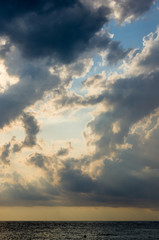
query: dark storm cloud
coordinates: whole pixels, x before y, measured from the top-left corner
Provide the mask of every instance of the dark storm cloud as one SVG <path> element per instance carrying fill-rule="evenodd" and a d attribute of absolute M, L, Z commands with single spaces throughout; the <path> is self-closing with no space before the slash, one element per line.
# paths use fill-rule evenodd
<path fill-rule="evenodd" d="M 154 208 L 159 208 L 158 201 L 159 195 L 157 190 L 159 186 L 158 181 L 159 180 L 158 175 L 153 172 L 147 173 L 142 172 L 141 163 L 139 158 L 135 159 L 131 152 L 132 151 L 128 151 L 126 155 L 127 159 L 126 158 L 121 161 L 114 161 L 106 160 L 105 165 L 99 179 L 96 180 L 98 184 L 98 188 L 95 188 L 94 194 L 88 197 L 90 201 L 94 201 L 100 205 L 107 206 L 117 206 L 115 207 L 121 206 Z"/>
<path fill-rule="evenodd" d="M 93 189 L 93 183 L 94 181 L 86 174 L 82 174 L 82 173 L 80 169 L 74 169 L 69 165 L 71 164 L 66 164 L 65 168 L 63 168 L 60 172 L 61 181 L 61 185 L 64 189 L 66 191 L 83 193 L 90 193 Z"/>
<path fill-rule="evenodd" d="M 104 24 L 109 22 L 110 7 L 102 6 L 98 8 L 93 8 L 86 4 L 80 2 L 79 0 L 75 1 L 44 1 L 37 1 L 22 3 L 18 1 L 12 1 L 7 4 L 3 3 L 4 7 L 4 10 L 0 20 L 1 27 L 0 34 L 9 37 L 11 42 L 19 48 L 24 56 L 30 59 L 42 58 L 50 56 L 63 63 L 69 63 L 75 60 L 83 53 L 98 49 L 104 50 L 108 48 L 110 53 L 110 58 L 112 64 L 117 62 L 117 57 L 122 59 L 126 55 L 127 51 L 114 42 L 118 51 L 113 63 L 113 57 L 115 54 L 113 48 L 113 53 L 111 55 L 112 45 L 109 45 L 112 41 L 108 35 L 95 34 L 100 31 Z M 11 12 L 11 14 L 7 13 Z"/>
<path fill-rule="evenodd" d="M 43 13 L 48 12 L 51 10 L 61 9 L 66 7 L 73 6 L 76 2 L 76 0 L 64 0 L 66 1 L 61 0 L 55 1 L 57 0 L 30 0 L 26 1 L 14 0 L 8 0 L 6 4 L 6 1 L 2 0 L 1 3 L 0 18 L 2 22 L 10 22 L 12 19 L 22 15 L 24 15 L 30 12 L 34 12 L 34 11 L 42 14 Z"/>
<path fill-rule="evenodd" d="M 14 44 L 19 47 L 25 57 L 33 58 L 51 56 L 60 59 L 61 62 L 69 63 L 78 57 L 84 50 L 94 47 L 94 43 L 96 43 L 96 38 L 94 39 L 95 35 L 108 20 L 106 16 L 110 12 L 108 8 L 104 7 L 100 7 L 99 9 L 95 9 L 89 8 L 78 1 L 36 1 L 25 3 L 21 3 L 18 1 L 11 1 L 8 6 L 8 3 L 3 3 L 3 13 L 0 18 L 1 30 L 1 35 L 7 35 Z M 98 47 L 106 48 L 108 39 L 104 42 L 99 37 L 99 43 L 97 43 Z M 11 15 L 7 13 L 11 11 Z"/>
<path fill-rule="evenodd" d="M 97 34 L 101 29 L 104 24 L 108 22 L 109 9 L 105 7 L 94 9 L 77 1 L 36 1 L 24 3 L 17 1 L 9 1 L 9 3 L 2 2 L 3 12 L 0 18 L 0 32 L 1 36 L 7 38 L 7 43 L 1 48 L 1 54 L 5 57 L 4 61 L 8 74 L 19 77 L 20 81 L 11 87 L 3 93 L 0 94 L 0 128 L 14 120 L 24 111 L 26 107 L 33 105 L 36 101 L 42 98 L 45 92 L 58 87 L 60 83 L 60 79 L 56 74 L 52 75 L 49 73 L 48 69 L 51 63 L 46 61 L 45 57 L 52 56 L 54 60 L 58 58 L 63 63 L 69 63 L 76 60 L 81 53 L 88 55 L 88 51 L 108 48 L 111 40 L 107 34 L 103 35 Z M 12 43 L 16 46 L 15 50 L 9 51 Z"/>

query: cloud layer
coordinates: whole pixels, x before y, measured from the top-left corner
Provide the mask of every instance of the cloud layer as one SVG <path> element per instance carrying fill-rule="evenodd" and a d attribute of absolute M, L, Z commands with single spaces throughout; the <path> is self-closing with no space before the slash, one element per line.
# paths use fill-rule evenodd
<path fill-rule="evenodd" d="M 15 136 L 0 145 L 1 183 L 0 204 L 10 206 L 20 205 L 25 206 L 87 206 L 144 207 L 158 210 L 158 195 L 159 179 L 158 174 L 159 99 L 158 91 L 159 87 L 159 30 L 144 37 L 142 49 L 125 49 L 120 42 L 114 40 L 108 30 L 109 22 L 113 19 L 119 23 L 129 22 L 136 20 L 152 7 L 153 1 L 139 1 L 135 2 L 130 0 L 87 1 L 73 0 L 68 1 L 38 0 L 23 2 L 16 0 L 7 2 L 2 0 L 0 14 L 0 53 L 2 64 L 11 78 L 17 78 L 16 82 L 11 80 L 0 93 L 0 127 L 5 133 L 7 125 L 11 130 L 16 121 L 20 121 L 24 136 L 21 141 Z M 55 148 L 56 142 L 49 148 L 50 144 L 39 137 L 41 129 L 46 122 L 51 127 L 50 121 L 51 109 L 54 115 L 63 113 L 65 120 L 75 121 L 77 116 L 82 121 L 83 116 L 79 113 L 85 110 L 91 117 L 80 137 L 85 143 L 85 148 L 78 157 L 73 153 L 73 139 L 63 140 L 61 145 Z M 44 119 L 44 111 L 40 111 L 44 105 L 49 119 Z M 76 90 L 77 82 L 83 88 Z M 108 68 L 112 69 L 112 73 L 108 75 Z"/>

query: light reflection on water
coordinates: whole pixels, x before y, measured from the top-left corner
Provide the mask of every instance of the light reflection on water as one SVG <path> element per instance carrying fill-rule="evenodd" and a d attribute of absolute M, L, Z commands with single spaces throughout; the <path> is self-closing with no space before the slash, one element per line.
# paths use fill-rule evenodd
<path fill-rule="evenodd" d="M 80 240 L 84 239 L 89 240 L 130 240 L 155 240 L 159 239 L 159 222 L 0 222 L 0 240 L 67 240 L 71 239 L 76 240 L 80 239 Z"/>

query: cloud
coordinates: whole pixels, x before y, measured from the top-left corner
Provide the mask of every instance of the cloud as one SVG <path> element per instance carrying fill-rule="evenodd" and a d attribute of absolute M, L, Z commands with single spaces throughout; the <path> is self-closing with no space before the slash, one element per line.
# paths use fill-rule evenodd
<path fill-rule="evenodd" d="M 14 76 L 18 76 L 20 80 L 19 82 L 13 85 L 4 92 L 6 93 L 0 93 L 0 113 L 1 117 L 0 118 L 0 128 L 14 120 L 22 114 L 24 109 L 29 106 L 33 105 L 36 101 L 42 98 L 45 92 L 55 88 L 60 84 L 60 78 L 55 74 L 52 75 L 49 71 L 48 67 L 46 63 L 42 61 L 38 63 L 27 61 L 21 58 L 19 53 L 16 49 L 9 54 L 5 60 L 5 63 L 8 69 L 8 73 Z"/>
<path fill-rule="evenodd" d="M 36 145 L 37 143 L 37 137 L 36 137 L 40 130 L 39 125 L 37 121 L 34 116 L 29 113 L 23 113 L 22 120 L 24 129 L 26 133 L 26 136 L 24 140 L 20 143 L 16 143 L 13 145 L 13 149 L 12 149 L 14 153 L 17 152 L 19 152 L 22 148 L 27 147 L 32 147 Z"/>
<path fill-rule="evenodd" d="M 84 3 L 93 6 L 95 9 L 100 7 L 102 6 L 106 6 L 110 8 L 112 13 L 112 17 L 119 21 L 121 23 L 125 21 L 128 22 L 132 21 L 137 19 L 150 9 L 155 2 L 155 0 L 145 0 L 147 1 L 142 0 L 138 1 L 128 0 L 99 0 L 95 1 L 91 0 L 80 0 Z"/>
<path fill-rule="evenodd" d="M 0 158 L 3 164 L 8 165 L 10 165 L 10 158 L 9 158 L 11 153 L 15 153 L 20 151 L 25 147 L 32 147 L 36 145 L 37 143 L 36 135 L 37 135 L 40 129 L 37 120 L 29 113 L 23 113 L 22 122 L 23 120 L 24 127 L 26 134 L 26 135 L 25 139 L 21 142 L 17 142 L 15 136 L 7 143 L 2 146 L 1 149 L 1 153 Z"/>
<path fill-rule="evenodd" d="M 70 1 L 66 2 L 61 0 L 59 4 L 51 1 L 36 1 L 33 3 L 28 2 L 27 4 L 19 4 L 19 2 L 15 1 L 15 6 L 13 2 L 9 6 L 3 3 L 3 13 L 0 19 L 0 22 L 3 26 L 0 31 L 2 35 L 7 35 L 10 39 L 22 52 L 25 57 L 30 58 L 42 58 L 48 56 L 52 56 L 64 63 L 72 62 L 80 54 L 88 48 L 93 47 L 96 42 L 97 38 L 95 35 L 108 20 L 106 16 L 109 14 L 109 9 L 105 7 L 100 8 L 95 10 L 88 7 L 78 1 Z M 98 38 L 99 42 L 97 46 L 101 47 L 104 42 L 100 43 L 100 38 Z M 9 9 L 12 9 L 11 14 L 8 16 Z"/>
<path fill-rule="evenodd" d="M 53 99 L 54 108 L 65 108 L 71 111 L 73 106 L 77 108 L 95 106 L 99 107 L 96 112 L 92 114 L 92 120 L 87 124 L 85 138 L 87 147 L 95 147 L 92 151 L 75 159 L 70 157 L 71 144 L 67 147 L 63 146 L 56 152 L 44 153 L 45 147 L 38 152 L 33 151 L 26 157 L 26 161 L 20 163 L 24 168 L 24 162 L 27 169 L 23 177 L 13 174 L 13 180 L 8 181 L 4 179 L 0 196 L 0 205 L 54 205 L 113 206 L 117 207 L 122 206 L 158 208 L 158 158 L 158 134 L 159 81 L 158 56 L 159 36 L 158 31 L 145 37 L 142 51 L 123 50 L 120 43 L 112 40 L 107 32 L 102 33 L 101 29 L 108 23 L 113 15 L 119 22 L 130 21 L 139 17 L 152 6 L 153 1 L 144 1 L 132 2 L 131 0 L 97 1 L 91 6 L 92 1 L 43 1 L 37 0 L 24 3 L 17 0 L 7 3 L 1 2 L 0 29 L 0 34 L 7 39 L 5 43 L 1 45 L 0 53 L 2 57 L 8 73 L 12 76 L 16 76 L 20 80 L 7 88 L 0 96 L 0 129 L 20 116 L 22 120 L 26 136 L 22 142 L 15 144 L 15 138 L 1 147 L 1 162 L 11 168 L 10 152 L 18 152 L 24 147 L 34 147 L 37 143 L 37 135 L 40 130 L 38 122 L 32 114 L 27 112 L 27 108 L 33 105 L 44 97 L 48 97 L 48 91 Z M 93 64 L 92 55 L 107 50 L 107 62 L 113 65 L 124 59 L 124 63 L 120 67 L 121 72 L 109 76 L 103 73 L 99 73 L 94 76 L 89 76 L 83 83 L 83 89 L 88 93 L 80 95 L 70 90 L 73 77 L 86 77 Z M 29 180 L 26 176 L 29 171 L 37 174 L 36 176 L 32 175 Z"/>
<path fill-rule="evenodd" d="M 56 154 L 52 152 L 50 154 L 46 154 L 42 152 L 37 152 L 30 154 L 26 159 L 26 165 L 30 167 L 34 167 L 35 169 L 33 170 L 39 169 L 41 170 L 40 175 L 40 177 L 42 173 L 44 174 L 46 181 L 47 181 L 53 186 L 58 184 L 58 180 L 59 178 L 57 174 L 59 169 L 61 168 L 63 164 L 62 162 L 61 155 Z"/>
<path fill-rule="evenodd" d="M 4 63 L 7 69 L 8 75 L 15 76 L 20 80 L 18 82 L 7 89 L 4 94 L 0 94 L 0 116 L 1 114 L 0 128 L 1 128 L 13 121 L 28 107 L 32 105 L 43 97 L 45 93 L 53 89 L 58 90 L 69 86 L 73 76 L 78 76 L 88 69 L 81 62 L 85 63 L 91 51 L 95 51 L 109 48 L 111 40 L 108 33 L 100 34 L 101 29 L 105 23 L 108 23 L 110 11 L 108 7 L 102 7 L 94 9 L 87 5 L 83 4 L 78 1 L 67 1 L 69 2 L 60 1 L 58 4 L 51 1 L 35 1 L 32 3 L 29 2 L 25 4 L 16 1 L 8 4 L 2 3 L 3 12 L 0 18 L 0 24 L 2 27 L 0 31 L 0 35 L 7 39 L 6 43 L 2 48 L 2 54 L 4 58 Z M 73 71 L 64 79 L 60 70 L 64 63 L 68 65 L 76 63 L 69 67 Z M 120 57 L 125 54 L 125 50 L 120 48 Z M 55 72 L 49 72 L 51 67 L 55 68 Z M 111 57 L 111 63 L 113 63 L 113 57 Z M 114 62 L 119 61 L 115 57 Z M 8 16 L 8 11 L 11 12 Z"/>
<path fill-rule="evenodd" d="M 158 29 L 154 34 L 152 33 L 144 37 L 143 42 L 143 50 L 139 52 L 132 56 L 134 50 L 130 52 L 130 58 L 119 68 L 125 72 L 122 74 L 114 74 L 108 78 L 105 73 L 98 74 L 91 77 L 87 79 L 83 82 L 83 88 L 85 88 L 93 94 L 87 94 L 86 97 L 80 95 L 73 92 L 68 94 L 65 92 L 62 97 L 58 95 L 58 98 L 54 100 L 60 107 L 73 106 L 79 105 L 84 106 L 95 105 L 102 102 L 105 106 L 109 104 L 111 106 L 115 109 L 113 114 L 118 114 L 115 110 L 126 108 L 131 110 L 138 111 L 142 119 L 143 112 L 146 111 L 145 115 L 150 112 L 158 106 L 157 101 L 157 85 L 158 73 L 159 69 L 157 64 L 158 60 L 159 32 Z M 154 104 L 154 108 L 149 111 L 149 107 Z M 143 103 L 143 107 L 139 105 Z M 140 106 L 140 109 L 136 105 Z M 136 116 L 132 116 L 132 120 L 133 118 Z M 139 90 L 142 89 L 142 92 Z"/>
<path fill-rule="evenodd" d="M 128 70 L 122 78 L 118 78 L 119 74 L 114 80 L 108 82 L 106 86 L 107 90 L 103 90 L 102 93 L 96 96 L 92 96 L 88 98 L 88 104 L 93 104 L 101 102 L 107 107 L 107 105 L 112 108 L 102 112 L 91 122 L 87 125 L 91 128 L 92 133 L 98 136 L 98 140 L 95 143 L 97 150 L 100 154 L 108 155 L 115 151 L 118 144 L 124 144 L 124 141 L 133 125 L 145 117 L 151 115 L 158 107 L 158 86 L 158 82 L 159 74 L 158 67 L 153 59 L 156 58 L 156 51 L 158 51 L 158 30 L 153 37 L 149 38 L 146 43 L 144 40 L 144 46 L 143 50 L 134 57 L 129 65 Z M 147 67 L 147 60 L 152 60 L 149 67 Z M 84 84 L 87 85 L 87 80 Z"/>
<path fill-rule="evenodd" d="M 60 156 L 64 156 L 68 154 L 68 152 L 69 154 L 68 149 L 64 148 L 62 148 L 58 151 L 57 155 Z"/>
<path fill-rule="evenodd" d="M 128 0 L 115 0 L 113 1 L 112 1 L 115 15 L 117 19 L 121 22 L 126 21 L 130 21 L 139 17 L 144 13 L 148 11 L 151 8 L 152 4 L 156 1 L 152 0 L 142 0 L 138 1 Z"/>
<path fill-rule="evenodd" d="M 60 173 L 61 178 L 60 182 L 62 187 L 63 187 L 65 191 L 69 191 L 75 193 L 91 193 L 89 192 L 93 191 L 93 180 L 86 174 L 82 174 L 81 170 L 79 169 L 73 169 L 70 165 L 66 165 L 66 167 L 61 170 Z M 73 178 L 73 182 L 72 180 Z"/>
<path fill-rule="evenodd" d="M 60 185 L 64 190 L 68 198 L 71 197 L 72 204 L 110 206 L 126 206 L 137 207 L 158 208 L 158 166 L 158 120 L 157 110 L 159 106 L 158 84 L 159 74 L 158 68 L 156 61 L 152 61 L 149 67 L 147 67 L 147 61 L 156 58 L 156 51 L 158 51 L 158 35 L 156 32 L 152 38 L 148 37 L 146 43 L 144 39 L 144 49 L 132 58 L 128 70 L 125 74 L 117 75 L 108 81 L 101 76 L 93 77 L 84 82 L 84 87 L 96 86 L 102 86 L 102 90 L 100 94 L 84 97 L 76 95 L 67 96 L 67 101 L 63 101 L 69 106 L 73 104 L 87 106 L 102 103 L 104 107 L 87 125 L 90 130 L 86 140 L 88 144 L 89 138 L 95 137 L 90 142 L 94 144 L 95 148 L 95 152 L 90 156 L 85 156 L 75 163 L 71 161 L 71 165 L 67 164 L 59 172 L 61 179 Z M 98 159 L 104 162 L 99 173 L 94 180 L 89 173 L 90 165 Z M 143 126 L 144 121 L 146 122 L 144 127 L 137 130 L 137 126 Z M 133 72 L 136 66 L 139 72 Z"/>
<path fill-rule="evenodd" d="M 131 50 L 131 49 L 126 50 L 121 47 L 120 46 L 120 42 L 117 42 L 113 41 L 110 43 L 109 52 L 107 56 L 107 59 L 110 64 L 115 64 L 124 59 L 125 59 L 125 58 Z"/>
<path fill-rule="evenodd" d="M 12 46 L 8 38 L 2 38 L 4 37 L 0 38 L 0 57 L 3 58 L 5 57 L 7 53 L 11 50 L 11 46 Z"/>
<path fill-rule="evenodd" d="M 43 155 L 39 153 L 35 153 L 35 154 L 30 156 L 27 161 L 28 163 L 36 166 L 37 167 L 44 169 L 44 170 L 48 168 L 47 167 L 49 159 L 48 157 Z"/>
<path fill-rule="evenodd" d="M 96 143 L 99 148 L 99 152 L 107 154 L 113 150 L 116 146 L 116 144 L 120 144 L 124 141 L 124 137 L 126 137 L 131 127 L 140 120 L 146 116 L 150 115 L 158 106 L 158 89 L 159 85 L 158 84 L 159 72 L 155 72 L 148 75 L 139 75 L 138 77 L 126 79 L 119 79 L 110 87 L 110 91 L 111 92 L 107 91 L 102 95 L 104 100 L 108 105 L 112 105 L 113 111 L 103 112 L 92 121 L 88 125 L 96 134 L 101 136 L 100 140 Z M 113 124 L 117 122 L 119 130 L 120 131 L 114 132 L 113 128 Z M 142 93 L 140 92 L 142 88 Z"/>
<path fill-rule="evenodd" d="M 1 160 L 3 164 L 7 165 L 10 164 L 10 158 L 9 160 L 10 150 L 11 145 L 12 144 L 8 143 L 6 144 L 1 148 L 1 152 L 0 159 Z"/>
<path fill-rule="evenodd" d="M 65 193 L 71 204 L 78 206 L 84 205 L 85 206 L 90 206 L 133 207 L 141 207 L 155 209 L 159 209 L 158 202 L 159 195 L 157 190 L 159 186 L 158 185 L 159 180 L 158 173 L 159 164 L 158 163 L 158 150 L 157 146 L 158 142 L 158 136 L 159 132 L 157 127 L 152 129 L 150 137 L 146 139 L 144 136 L 146 128 L 151 128 L 152 124 L 149 117 L 145 119 L 139 124 L 140 128 L 145 120 L 147 124 L 142 131 L 136 131 L 133 133 L 129 132 L 129 133 L 125 140 L 128 143 L 132 145 L 132 147 L 119 148 L 111 160 L 106 157 L 106 152 L 100 170 L 100 174 L 97 174 L 95 180 L 90 176 L 89 171 L 91 166 L 100 155 L 85 156 L 79 160 L 73 160 L 65 162 L 64 168 L 62 168 L 59 172 L 61 178 L 60 185 Z M 103 148 L 107 146 L 105 141 L 105 146 L 103 143 Z M 81 169 L 85 168 L 85 172 Z"/>
<path fill-rule="evenodd" d="M 112 44 L 117 46 L 119 54 L 118 61 L 120 57 L 123 59 L 127 52 L 115 42 L 113 43 L 108 33 L 104 34 L 99 34 L 103 26 L 109 22 L 111 9 L 108 4 L 102 4 L 93 8 L 91 4 L 88 4 L 81 1 L 74 1 L 74 0 L 66 2 L 62 1 L 58 4 L 50 0 L 44 1 L 38 0 L 31 3 L 23 4 L 18 1 L 14 0 L 14 2 L 8 4 L 2 3 L 3 11 L 0 20 L 0 26 L 2 25 L 0 33 L 2 36 L 6 36 L 10 41 L 3 51 L 10 51 L 10 45 L 13 45 L 17 47 L 25 58 L 33 59 L 50 57 L 59 62 L 67 64 L 73 62 L 79 58 L 82 54 L 87 55 L 96 50 L 104 50 L 108 48 L 111 53 L 112 50 Z M 111 57 L 111 64 L 114 58 Z M 116 58 L 114 62 L 118 62 Z M 11 14 L 8 16 L 8 11 Z M 109 53 L 113 56 L 114 54 Z"/>
<path fill-rule="evenodd" d="M 143 45 L 144 47 L 141 53 L 137 53 L 131 64 L 130 63 L 128 74 L 135 74 L 132 72 L 141 73 L 148 73 L 153 72 L 159 70 L 158 64 L 157 64 L 159 60 L 159 52 L 158 48 L 159 42 L 159 29 L 158 27 L 155 33 L 152 33 L 152 32 L 143 38 Z"/>
<path fill-rule="evenodd" d="M 100 99 L 106 110 L 100 111 L 88 125 L 91 131 L 90 138 L 94 135 L 93 143 L 96 150 L 90 161 L 100 158 L 104 159 L 104 165 L 100 175 L 96 178 L 98 188 L 93 187 L 94 193 L 89 196 L 89 201 L 97 201 L 98 204 L 110 206 L 130 206 L 143 207 L 158 208 L 158 202 L 159 196 L 157 192 L 158 186 L 158 150 L 157 146 L 158 126 L 157 114 L 159 105 L 158 93 L 159 85 L 158 86 L 159 73 L 157 63 L 152 59 L 156 59 L 156 53 L 158 50 L 158 32 L 147 37 L 147 41 L 144 41 L 144 49 L 134 57 L 129 64 L 128 73 L 122 74 L 123 78 L 118 75 L 113 79 L 108 81 L 105 88 L 99 96 L 92 96 L 92 104 Z M 145 127 L 137 129 L 137 125 L 142 126 L 145 120 Z M 139 71 L 133 71 L 136 67 Z M 150 65 L 147 66 L 148 61 L 150 61 Z M 87 80 L 84 85 L 87 86 Z M 88 102 L 90 105 L 90 96 Z M 89 79 L 88 85 L 91 83 Z M 89 142 L 89 134 L 87 140 Z M 94 84 L 94 78 L 92 83 Z"/>
<path fill-rule="evenodd" d="M 24 140 L 23 144 L 26 146 L 34 146 L 36 143 L 36 136 L 40 129 L 37 121 L 32 115 L 24 113 L 23 115 L 23 119 L 21 120 L 23 120 L 24 128 L 26 132 L 26 136 L 27 135 Z"/>
<path fill-rule="evenodd" d="M 3 190 L 1 192 L 0 201 L 3 206 L 32 206 L 34 205 L 39 206 L 48 205 L 48 206 L 53 204 L 51 203 L 57 204 L 58 194 L 57 190 L 47 182 L 43 179 L 41 179 L 40 184 L 36 183 L 32 184 L 22 184 L 18 182 L 13 184 L 6 183 L 2 184 L 2 188 Z"/>

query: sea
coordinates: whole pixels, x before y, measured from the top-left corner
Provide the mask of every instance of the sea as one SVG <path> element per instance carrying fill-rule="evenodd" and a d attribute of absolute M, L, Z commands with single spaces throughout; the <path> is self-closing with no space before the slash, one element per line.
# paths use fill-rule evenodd
<path fill-rule="evenodd" d="M 155 240 L 159 239 L 159 222 L 127 222 L 66 222 L 50 222 L 0 222 L 0 240 L 73 240 L 79 240 L 77 239 L 84 240 L 82 239 L 89 240 L 134 240 Z"/>

